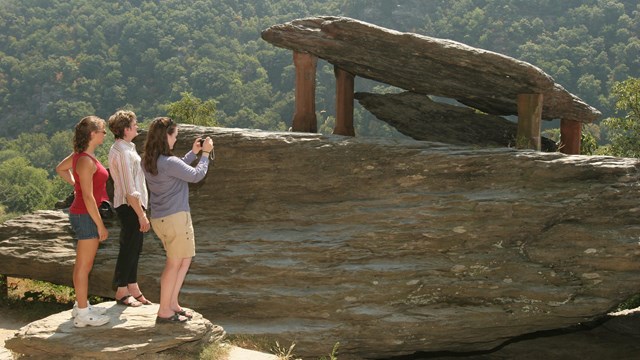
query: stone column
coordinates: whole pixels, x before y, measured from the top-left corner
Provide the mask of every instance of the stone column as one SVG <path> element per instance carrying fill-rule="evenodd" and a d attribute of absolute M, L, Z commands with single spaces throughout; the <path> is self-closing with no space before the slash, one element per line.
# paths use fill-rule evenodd
<path fill-rule="evenodd" d="M 296 74 L 295 97 L 295 110 L 292 125 L 292 131 L 299 132 L 308 132 L 317 133 L 317 120 L 315 110 L 315 95 L 316 75 L 317 57 L 313 55 L 294 51 L 293 58 Z"/>
<path fill-rule="evenodd" d="M 519 149 L 532 149 L 540 151 L 541 147 L 541 137 L 540 133 L 541 129 L 541 119 L 543 103 L 543 94 L 519 94 L 517 98 L 518 110 L 518 125 L 516 143 L 516 147 Z"/>
<path fill-rule="evenodd" d="M 333 134 L 351 136 L 355 136 L 355 132 L 353 124 L 354 96 L 354 75 L 334 65 L 334 72 L 336 79 L 336 122 Z"/>
<path fill-rule="evenodd" d="M 581 138 L 582 122 L 565 119 L 561 119 L 561 124 L 560 128 L 561 132 L 560 145 L 560 152 L 567 154 L 580 154 L 581 142 Z"/>

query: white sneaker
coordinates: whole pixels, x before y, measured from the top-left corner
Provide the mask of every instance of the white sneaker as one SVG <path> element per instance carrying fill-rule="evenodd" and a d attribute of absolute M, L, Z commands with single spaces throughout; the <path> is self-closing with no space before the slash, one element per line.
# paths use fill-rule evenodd
<path fill-rule="evenodd" d="M 89 307 L 89 311 L 93 314 L 102 315 L 106 314 L 107 310 L 106 308 L 100 307 L 93 307 L 95 306 L 89 304 L 88 309 Z M 78 314 L 78 306 L 77 302 L 75 302 L 72 311 L 71 315 L 75 318 Z"/>
<path fill-rule="evenodd" d="M 96 326 L 100 326 L 105 324 L 109 322 L 110 318 L 105 315 L 100 315 L 90 312 L 86 315 L 79 315 L 74 318 L 74 327 Z"/>

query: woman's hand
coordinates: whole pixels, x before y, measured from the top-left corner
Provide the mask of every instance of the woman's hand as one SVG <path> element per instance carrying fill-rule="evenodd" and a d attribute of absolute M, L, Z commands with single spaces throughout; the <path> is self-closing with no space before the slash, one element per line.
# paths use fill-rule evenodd
<path fill-rule="evenodd" d="M 203 139 L 199 137 L 195 139 L 193 144 L 192 147 L 192 151 L 194 154 L 198 154 L 202 149 L 203 145 Z"/>
<path fill-rule="evenodd" d="M 204 152 L 208 152 L 210 153 L 213 149 L 214 148 L 213 141 L 211 138 L 207 136 L 202 145 L 202 151 Z"/>
<path fill-rule="evenodd" d="M 140 225 L 140 229 L 138 229 L 142 232 L 148 232 L 150 229 L 150 223 L 146 215 L 147 214 L 144 214 L 138 218 Z"/>
<path fill-rule="evenodd" d="M 213 143 L 213 139 L 212 141 L 211 137 L 207 136 L 206 138 L 202 138 L 200 137 L 196 139 L 195 140 L 192 146 L 192 153 L 197 154 L 201 151 L 207 152 L 211 152 L 214 148 Z"/>
<path fill-rule="evenodd" d="M 104 225 L 103 223 L 97 225 L 98 232 L 99 238 L 97 239 L 101 242 L 107 239 L 108 237 L 108 231 Z"/>

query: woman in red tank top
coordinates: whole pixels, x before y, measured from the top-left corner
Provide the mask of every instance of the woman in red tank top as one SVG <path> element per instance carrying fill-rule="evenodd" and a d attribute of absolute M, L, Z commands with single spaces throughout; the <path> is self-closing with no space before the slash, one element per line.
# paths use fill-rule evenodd
<path fill-rule="evenodd" d="M 87 116 L 76 125 L 73 142 L 74 146 L 74 151 L 57 165 L 56 172 L 68 183 L 74 187 L 75 198 L 69 210 L 70 222 L 77 236 L 76 257 L 73 272 L 73 280 L 77 305 L 71 315 L 75 314 L 74 325 L 78 327 L 103 325 L 109 321 L 109 317 L 104 315 L 104 308 L 90 307 L 88 301 L 88 280 L 98 248 L 99 243 L 107 239 L 108 232 L 101 218 L 98 208 L 101 202 L 108 199 L 106 188 L 106 183 L 109 175 L 107 171 L 95 156 L 95 149 L 103 143 L 106 132 L 104 119 L 94 116 Z"/>

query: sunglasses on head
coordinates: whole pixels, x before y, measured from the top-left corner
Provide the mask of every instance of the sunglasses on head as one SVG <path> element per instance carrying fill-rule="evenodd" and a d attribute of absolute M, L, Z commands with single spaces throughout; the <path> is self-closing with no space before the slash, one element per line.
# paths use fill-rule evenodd
<path fill-rule="evenodd" d="M 172 126 L 174 123 L 172 119 L 170 118 L 164 118 L 159 121 L 164 125 L 164 126 L 168 128 Z"/>

